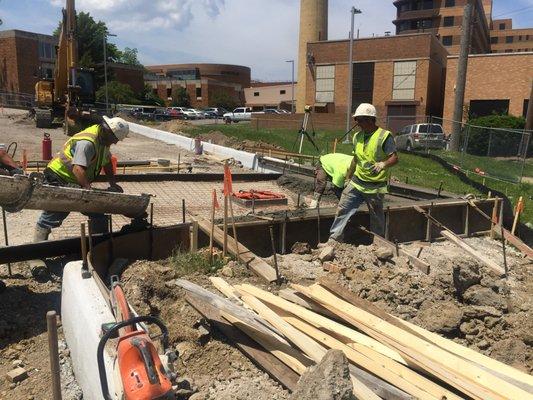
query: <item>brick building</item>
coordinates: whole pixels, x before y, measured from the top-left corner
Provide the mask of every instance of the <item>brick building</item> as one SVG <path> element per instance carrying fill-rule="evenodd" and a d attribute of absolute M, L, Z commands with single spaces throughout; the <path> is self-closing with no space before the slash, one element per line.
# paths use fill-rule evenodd
<path fill-rule="evenodd" d="M 398 122 L 389 127 L 394 130 L 397 124 L 408 124 L 420 115 L 441 115 L 442 111 L 447 51 L 432 33 L 421 33 L 394 36 L 360 39 L 354 40 L 354 64 L 352 93 L 353 103 L 352 111 L 362 102 L 369 102 L 375 105 L 380 116 L 397 117 Z M 348 64 L 349 40 L 315 42 L 308 44 L 308 53 L 312 55 L 312 63 L 308 65 L 306 88 L 306 103 L 313 106 L 315 112 L 326 112 L 346 115 L 348 100 Z"/>
<path fill-rule="evenodd" d="M 0 31 L 0 91 L 34 94 L 34 89 L 35 85 L 42 75 L 49 78 L 53 77 L 53 73 L 56 54 L 55 47 L 57 44 L 57 39 L 50 35 L 34 33 L 18 30 L 7 30 L 5 31 Z"/>
<path fill-rule="evenodd" d="M 495 113 L 507 113 L 517 116 L 525 116 L 533 78 L 533 52 L 525 53 L 482 54 L 469 56 L 465 93 L 465 107 L 471 115 L 478 116 L 489 115 Z M 447 76 L 446 80 L 444 110 L 443 116 L 445 120 L 452 120 L 453 114 L 458 56 L 449 56 L 447 62 Z M 445 128 L 449 128 L 449 122 L 447 122 Z M 494 76 L 497 71 L 497 77 Z"/>
<path fill-rule="evenodd" d="M 141 66 L 131 65 L 120 63 L 107 63 L 108 72 L 111 77 L 115 80 L 121 83 L 129 85 L 132 89 L 135 94 L 137 95 L 142 93 L 144 89 L 144 68 Z"/>
<path fill-rule="evenodd" d="M 493 53 L 526 52 L 533 51 L 533 28 L 523 28 L 513 29 L 512 24 L 512 19 L 492 20 L 492 30 L 490 31 L 491 51 Z"/>
<path fill-rule="evenodd" d="M 296 93 L 292 93 L 293 87 L 292 82 L 252 82 L 250 87 L 244 89 L 245 103 L 246 107 L 251 107 L 255 110 L 260 110 L 270 108 L 291 110 L 291 104 Z M 294 84 L 294 91 L 296 91 L 296 81 Z"/>
<path fill-rule="evenodd" d="M 220 98 L 230 98 L 236 104 L 241 105 L 245 103 L 244 88 L 249 87 L 251 80 L 251 71 L 249 67 L 223 64 L 172 64 L 168 65 L 146 66 L 145 82 L 151 86 L 155 94 L 164 99 L 170 104 L 175 97 L 178 86 L 186 88 L 191 101 L 191 106 L 200 108 L 211 106 Z"/>

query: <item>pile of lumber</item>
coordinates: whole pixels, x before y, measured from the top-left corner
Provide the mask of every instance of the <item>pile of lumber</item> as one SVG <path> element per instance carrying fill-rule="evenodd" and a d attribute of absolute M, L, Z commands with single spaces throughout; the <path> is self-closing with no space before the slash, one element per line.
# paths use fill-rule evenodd
<path fill-rule="evenodd" d="M 277 295 L 248 284 L 232 286 L 220 278 L 211 278 L 212 283 L 226 298 L 219 296 L 190 282 L 177 279 L 176 284 L 187 291 L 187 300 L 191 305 L 212 322 L 254 362 L 290 390 L 294 389 L 297 379 L 309 366 L 319 362 L 329 348 L 342 350 L 349 361 L 354 392 L 359 399 L 480 399 L 533 399 L 533 377 L 509 366 L 391 315 L 328 279 L 323 279 L 309 287 L 293 284 L 291 289 L 283 289 Z"/>

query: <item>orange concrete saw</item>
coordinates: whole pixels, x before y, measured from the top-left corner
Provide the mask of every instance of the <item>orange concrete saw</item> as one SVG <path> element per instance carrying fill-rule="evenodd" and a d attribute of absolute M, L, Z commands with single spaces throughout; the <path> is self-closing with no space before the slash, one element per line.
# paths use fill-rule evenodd
<path fill-rule="evenodd" d="M 111 279 L 111 307 L 117 323 L 103 324 L 102 329 L 104 334 L 100 340 L 97 352 L 97 357 L 102 394 L 105 400 L 115 400 L 109 392 L 104 360 L 104 352 L 106 344 L 110 338 L 118 338 L 116 349 L 118 366 L 123 392 L 123 397 L 118 397 L 127 400 L 166 400 L 175 399 L 175 394 L 172 386 L 176 376 L 169 368 L 164 366 L 154 344 L 146 331 L 140 327 L 139 323 L 148 323 L 157 325 L 161 332 L 161 346 L 167 360 L 171 363 L 177 359 L 176 353 L 169 350 L 168 339 L 168 330 L 161 320 L 152 316 L 143 316 L 133 317 L 118 278 L 114 275 Z"/>

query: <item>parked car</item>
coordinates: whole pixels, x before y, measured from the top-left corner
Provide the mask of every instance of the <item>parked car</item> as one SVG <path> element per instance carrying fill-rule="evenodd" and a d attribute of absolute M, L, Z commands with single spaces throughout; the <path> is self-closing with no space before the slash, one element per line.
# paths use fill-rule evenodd
<path fill-rule="evenodd" d="M 205 113 L 202 111 L 197 109 L 191 108 L 190 110 L 196 114 L 198 120 L 199 119 L 205 119 Z"/>
<path fill-rule="evenodd" d="M 275 109 L 265 109 L 264 112 L 266 114 L 282 114 L 279 110 Z"/>
<path fill-rule="evenodd" d="M 411 151 L 417 149 L 424 149 L 428 148 L 433 149 L 443 149 L 446 145 L 445 135 L 442 127 L 440 124 L 428 123 L 416 124 L 406 126 L 399 131 L 395 138 L 397 149 L 402 150 Z"/>
<path fill-rule="evenodd" d="M 184 116 L 183 112 L 175 108 L 169 107 L 166 111 L 169 116 L 173 119 L 183 119 L 184 117 Z"/>
<path fill-rule="evenodd" d="M 183 115 L 183 119 L 188 120 L 198 119 L 198 117 L 196 113 L 190 109 L 185 107 L 169 107 L 172 109 L 181 112 Z"/>
<path fill-rule="evenodd" d="M 170 120 L 171 116 L 165 111 L 167 110 L 154 107 L 146 106 L 148 107 L 139 107 L 132 110 L 131 115 L 137 119 L 153 121 L 163 121 Z"/>
<path fill-rule="evenodd" d="M 205 118 L 210 119 L 214 119 L 219 118 L 218 114 L 216 112 L 204 110 L 203 113 L 205 114 Z"/>
<path fill-rule="evenodd" d="M 252 114 L 264 114 L 264 112 L 252 112 L 252 107 L 239 107 L 230 112 L 226 113 L 222 116 L 226 122 L 234 122 L 247 121 L 251 121 Z"/>
<path fill-rule="evenodd" d="M 205 109 L 204 108 L 204 112 L 210 112 L 214 113 L 219 117 L 223 117 L 224 114 L 229 112 L 227 110 L 221 107 L 210 107 Z"/>

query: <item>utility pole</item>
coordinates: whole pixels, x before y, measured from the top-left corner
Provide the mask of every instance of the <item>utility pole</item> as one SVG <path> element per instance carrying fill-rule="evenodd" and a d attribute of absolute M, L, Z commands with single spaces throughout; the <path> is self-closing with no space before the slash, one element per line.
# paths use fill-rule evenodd
<path fill-rule="evenodd" d="M 292 65 L 292 69 L 291 88 L 292 95 L 291 106 L 291 114 L 294 114 L 295 104 L 295 89 L 294 70 L 294 60 L 288 60 L 285 62 L 293 64 Z"/>
<path fill-rule="evenodd" d="M 109 114 L 109 109 L 108 88 L 107 67 L 107 36 L 109 36 L 116 37 L 117 35 L 104 32 L 103 41 L 104 63 L 104 72 L 105 90 L 106 112 L 106 114 Z"/>
<path fill-rule="evenodd" d="M 353 55 L 354 33 L 354 22 L 355 14 L 362 14 L 361 10 L 352 7 L 350 11 L 351 15 L 351 25 L 349 37 L 349 42 L 348 79 L 347 113 L 346 120 L 346 131 L 350 130 L 351 121 L 351 117 L 353 97 Z M 348 135 L 345 141 L 349 141 Z"/>
<path fill-rule="evenodd" d="M 454 108 L 452 127 L 452 131 L 450 143 L 450 149 L 453 151 L 459 151 L 460 147 L 460 138 L 463 116 L 463 111 L 465 91 L 467 72 L 468 60 L 468 56 L 470 48 L 471 38 L 471 28 L 473 12 L 473 0 L 468 0 L 464 8 L 461 42 L 460 43 L 460 51 L 458 60 Z M 484 16 L 480 16 L 482 19 Z"/>

